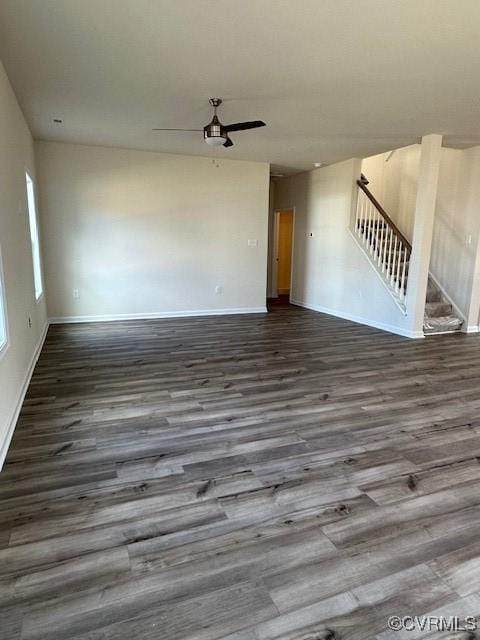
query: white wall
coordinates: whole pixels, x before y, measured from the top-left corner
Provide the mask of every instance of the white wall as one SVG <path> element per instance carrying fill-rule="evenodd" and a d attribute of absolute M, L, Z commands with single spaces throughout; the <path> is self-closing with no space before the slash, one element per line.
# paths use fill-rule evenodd
<path fill-rule="evenodd" d="M 468 313 L 480 227 L 480 147 L 474 147 L 469 149 L 459 150 L 444 148 L 442 150 L 435 216 L 430 269 L 434 276 L 465 317 Z"/>
<path fill-rule="evenodd" d="M 45 299 L 35 300 L 31 249 L 27 211 L 25 172 L 26 168 L 31 176 L 35 176 L 33 144 L 31 136 L 8 80 L 3 67 L 0 62 L 0 243 L 4 269 L 9 339 L 8 347 L 0 357 L 0 468 L 3 462 L 33 365 L 46 328 L 46 318 Z M 28 326 L 31 318 L 32 328 Z"/>
<path fill-rule="evenodd" d="M 359 248 L 349 230 L 350 218 L 355 201 L 357 188 L 355 182 L 359 175 L 360 161 L 351 160 L 279 180 L 275 185 L 275 209 L 295 207 L 296 214 L 295 219 L 292 292 L 292 301 L 307 307 L 405 335 L 412 335 L 407 320 L 394 301 L 367 258 Z"/>
<path fill-rule="evenodd" d="M 79 319 L 217 312 L 256 311 L 265 309 L 266 286 L 269 167 L 266 163 L 225 160 L 46 142 L 39 142 L 36 147 L 40 186 L 42 221 L 49 313 L 52 318 Z M 248 247 L 248 240 L 257 240 L 257 247 Z M 215 294 L 215 286 L 222 286 L 222 294 Z M 80 298 L 73 298 L 73 289 L 78 289 Z"/>

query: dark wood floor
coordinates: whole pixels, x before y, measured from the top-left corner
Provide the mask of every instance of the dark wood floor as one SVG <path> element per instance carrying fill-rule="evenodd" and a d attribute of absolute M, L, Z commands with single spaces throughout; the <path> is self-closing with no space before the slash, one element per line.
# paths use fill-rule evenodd
<path fill-rule="evenodd" d="M 480 616 L 480 338 L 459 334 L 413 341 L 304 310 L 279 306 L 266 315 L 52 326 L 28 393 L 0 483 L 0 637 L 4 640 L 217 640 L 413 639 L 427 634 L 387 631 L 387 616 L 431 613 Z M 470 636 L 434 634 L 438 638 Z"/>

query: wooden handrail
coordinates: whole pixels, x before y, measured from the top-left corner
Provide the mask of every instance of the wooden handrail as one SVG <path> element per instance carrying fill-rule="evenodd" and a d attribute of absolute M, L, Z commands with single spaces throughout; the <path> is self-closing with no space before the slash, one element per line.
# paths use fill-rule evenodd
<path fill-rule="evenodd" d="M 410 243 L 401 232 L 395 224 L 388 215 L 384 209 L 370 191 L 365 184 L 366 180 L 362 173 L 362 179 L 358 179 L 357 182 L 358 187 L 362 190 L 388 224 L 389 224 L 397 236 L 401 239 L 404 244 L 409 250 L 411 253 L 412 247 Z"/>

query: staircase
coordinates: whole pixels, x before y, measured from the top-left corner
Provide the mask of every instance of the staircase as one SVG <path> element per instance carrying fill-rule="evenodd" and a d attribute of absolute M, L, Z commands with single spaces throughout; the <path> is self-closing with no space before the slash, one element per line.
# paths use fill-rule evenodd
<path fill-rule="evenodd" d="M 460 330 L 463 323 L 462 319 L 454 314 L 451 303 L 446 300 L 439 288 L 433 282 L 429 277 L 427 291 L 423 330 L 425 334 L 443 333 L 452 332 Z"/>
<path fill-rule="evenodd" d="M 357 182 L 359 188 L 355 220 L 352 231 L 358 242 L 370 259 L 372 264 L 384 282 L 400 308 L 405 312 L 408 281 L 409 264 L 412 248 L 410 243 L 397 227 L 367 187 L 368 181 L 363 174 Z M 463 323 L 463 319 L 455 315 L 451 304 L 445 297 L 430 275 L 427 290 L 423 328 L 425 334 L 435 334 L 459 331 Z"/>

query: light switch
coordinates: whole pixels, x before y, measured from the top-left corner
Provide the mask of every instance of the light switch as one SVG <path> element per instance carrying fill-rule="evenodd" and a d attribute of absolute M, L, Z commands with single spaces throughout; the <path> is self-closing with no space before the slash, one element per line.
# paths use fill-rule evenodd
<path fill-rule="evenodd" d="M 258 241 L 255 239 L 249 239 L 248 242 L 248 246 L 251 247 L 257 247 L 258 245 Z"/>

